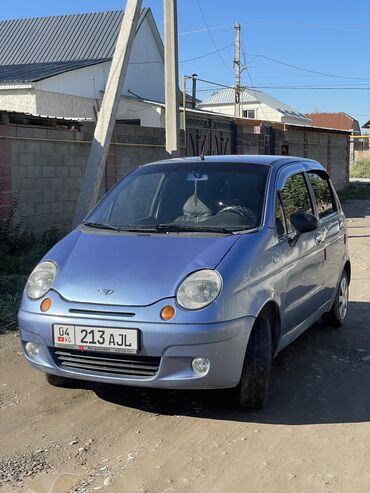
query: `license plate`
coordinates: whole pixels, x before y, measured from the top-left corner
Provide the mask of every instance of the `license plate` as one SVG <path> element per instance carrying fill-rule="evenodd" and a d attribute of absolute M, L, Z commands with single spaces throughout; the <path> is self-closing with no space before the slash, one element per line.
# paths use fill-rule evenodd
<path fill-rule="evenodd" d="M 132 329 L 111 328 L 83 326 L 65 325 L 53 324 L 54 345 L 57 347 L 65 347 L 82 350 L 95 351 L 103 351 L 129 353 L 138 353 L 138 329 Z"/>

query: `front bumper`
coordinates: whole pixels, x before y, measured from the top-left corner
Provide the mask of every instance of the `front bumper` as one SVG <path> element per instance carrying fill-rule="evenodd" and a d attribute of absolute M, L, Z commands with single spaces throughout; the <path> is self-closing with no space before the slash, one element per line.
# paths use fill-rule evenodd
<path fill-rule="evenodd" d="M 103 383 L 128 385 L 157 388 L 198 389 L 226 388 L 236 386 L 240 379 L 247 344 L 254 321 L 254 317 L 246 317 L 226 322 L 198 324 L 185 324 L 140 322 L 116 320 L 106 320 L 65 316 L 62 317 L 29 312 L 21 309 L 18 315 L 21 339 L 23 348 L 27 342 L 34 342 L 40 346 L 40 353 L 32 359 L 25 353 L 26 358 L 33 367 L 44 372 L 64 377 Z M 106 372 L 62 367 L 54 357 L 52 327 L 54 323 L 100 327 L 135 328 L 139 329 L 141 334 L 141 347 L 138 356 L 152 356 L 160 358 L 159 369 L 153 377 L 124 376 Z M 201 376 L 192 371 L 191 364 L 194 357 L 206 357 L 211 362 L 207 375 Z"/>

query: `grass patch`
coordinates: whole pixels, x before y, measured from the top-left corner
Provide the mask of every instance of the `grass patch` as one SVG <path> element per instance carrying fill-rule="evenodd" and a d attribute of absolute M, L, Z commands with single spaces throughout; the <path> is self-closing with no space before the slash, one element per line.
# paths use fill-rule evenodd
<path fill-rule="evenodd" d="M 365 158 L 355 162 L 350 168 L 350 174 L 351 178 L 370 178 L 370 158 Z"/>

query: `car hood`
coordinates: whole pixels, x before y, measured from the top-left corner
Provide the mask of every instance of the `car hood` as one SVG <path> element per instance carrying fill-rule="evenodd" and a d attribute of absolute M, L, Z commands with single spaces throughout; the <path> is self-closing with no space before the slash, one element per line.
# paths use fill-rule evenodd
<path fill-rule="evenodd" d="M 57 262 L 58 272 L 54 287 L 64 298 L 71 301 L 112 305 L 143 306 L 152 304 L 161 299 L 175 296 L 178 285 L 187 275 L 196 270 L 207 268 L 214 269 L 240 237 L 214 235 L 204 236 L 188 234 L 149 235 L 100 232 L 89 233 L 75 230 L 55 246 L 45 258 Z M 107 295 L 101 290 L 109 290 Z"/>

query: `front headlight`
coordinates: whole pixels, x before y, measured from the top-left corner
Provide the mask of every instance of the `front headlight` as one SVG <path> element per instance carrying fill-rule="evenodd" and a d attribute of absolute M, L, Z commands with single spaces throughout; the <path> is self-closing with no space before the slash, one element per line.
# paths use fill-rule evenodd
<path fill-rule="evenodd" d="M 221 291 L 222 287 L 222 279 L 219 273 L 213 270 L 205 269 L 190 274 L 187 278 L 186 277 L 179 287 L 177 293 L 177 301 L 180 306 L 186 309 L 193 310 L 200 309 L 208 305 L 215 300 Z"/>
<path fill-rule="evenodd" d="M 57 275 L 57 267 L 53 262 L 49 261 L 45 261 L 38 264 L 29 277 L 26 286 L 26 293 L 30 298 L 35 300 L 40 298 L 44 296 L 49 290 L 53 284 Z"/>

